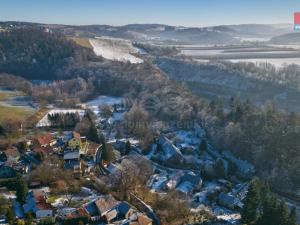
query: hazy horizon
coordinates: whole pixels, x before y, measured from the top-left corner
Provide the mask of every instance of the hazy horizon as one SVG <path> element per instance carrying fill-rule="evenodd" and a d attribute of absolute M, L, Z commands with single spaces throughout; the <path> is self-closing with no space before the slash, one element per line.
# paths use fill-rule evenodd
<path fill-rule="evenodd" d="M 103 25 L 120 26 L 130 24 L 164 24 L 174 26 L 197 27 L 201 27 L 223 25 L 250 24 L 292 24 L 294 12 L 300 11 L 300 2 L 289 0 L 284 2 L 279 0 L 272 1 L 268 0 L 262 1 L 256 0 L 249 2 L 243 2 L 236 0 L 230 0 L 225 2 L 221 0 L 216 0 L 208 2 L 204 1 L 189 0 L 184 2 L 179 0 L 165 0 L 163 2 L 156 0 L 150 2 L 133 0 L 100 0 L 102 1 L 90 0 L 83 1 L 77 0 L 70 0 L 60 1 L 56 0 L 48 1 L 28 0 L 26 1 L 13 0 L 1 2 L 0 13 L 0 21 L 22 21 L 38 23 L 76 25 Z"/>

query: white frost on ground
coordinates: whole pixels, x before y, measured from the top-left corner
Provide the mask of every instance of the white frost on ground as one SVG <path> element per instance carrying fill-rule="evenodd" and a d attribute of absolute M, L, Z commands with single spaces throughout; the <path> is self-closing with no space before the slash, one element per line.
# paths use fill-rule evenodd
<path fill-rule="evenodd" d="M 83 108 L 87 108 L 91 109 L 97 116 L 99 113 L 99 106 L 102 106 L 107 105 L 112 106 L 116 104 L 121 104 L 123 100 L 123 98 L 117 97 L 104 96 L 100 96 L 95 99 L 90 101 L 89 101 L 83 105 Z M 116 117 L 120 116 L 121 115 L 116 115 Z"/>
<path fill-rule="evenodd" d="M 96 55 L 101 56 L 107 59 L 112 60 L 120 61 L 124 62 L 128 61 L 131 63 L 143 63 L 143 60 L 131 54 L 134 53 L 138 53 L 139 49 L 134 47 L 131 42 L 127 40 L 114 38 L 106 37 L 103 37 L 95 39 L 90 39 L 90 42 Z"/>
<path fill-rule="evenodd" d="M 36 127 L 46 127 L 51 125 L 49 120 L 48 119 L 48 115 L 59 114 L 74 113 L 78 113 L 81 118 L 84 114 L 84 110 L 78 109 L 52 109 L 54 110 L 50 110 L 36 125 Z"/>

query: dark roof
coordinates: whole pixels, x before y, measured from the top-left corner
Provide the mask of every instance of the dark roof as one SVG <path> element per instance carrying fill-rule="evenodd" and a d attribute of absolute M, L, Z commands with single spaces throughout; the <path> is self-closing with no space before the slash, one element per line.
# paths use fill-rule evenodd
<path fill-rule="evenodd" d="M 118 204 L 116 208 L 119 213 L 120 214 L 124 216 L 126 216 L 126 214 L 130 211 L 131 207 L 127 202 L 120 202 L 122 203 Z"/>
<path fill-rule="evenodd" d="M 92 202 L 88 204 L 85 206 L 85 208 L 91 216 L 99 215 L 98 214 L 98 210 L 96 205 L 95 202 Z"/>
<path fill-rule="evenodd" d="M 68 169 L 66 170 L 70 169 L 74 169 L 75 166 L 80 166 L 80 160 L 78 159 L 74 159 L 76 160 L 71 160 L 65 161 L 64 165 L 64 169 Z"/>
<path fill-rule="evenodd" d="M 200 175 L 198 175 L 193 172 L 187 172 L 189 173 L 185 173 L 181 178 L 181 182 L 187 182 L 185 181 L 189 182 L 194 185 L 199 185 L 201 183 L 201 179 Z"/>

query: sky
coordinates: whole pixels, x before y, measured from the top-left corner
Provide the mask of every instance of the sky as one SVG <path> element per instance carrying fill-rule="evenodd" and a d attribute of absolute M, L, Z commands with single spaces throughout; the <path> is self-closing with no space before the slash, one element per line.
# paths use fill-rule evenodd
<path fill-rule="evenodd" d="M 248 24 L 253 23 L 264 24 L 287 23 L 293 23 L 293 18 L 294 12 L 300 12 L 300 0 L 0 0 L 0 21 L 21 21 L 60 24 L 80 25 L 95 24 L 121 25 L 137 23 L 155 23 L 182 26 L 191 26 L 196 27 L 231 24 Z"/>

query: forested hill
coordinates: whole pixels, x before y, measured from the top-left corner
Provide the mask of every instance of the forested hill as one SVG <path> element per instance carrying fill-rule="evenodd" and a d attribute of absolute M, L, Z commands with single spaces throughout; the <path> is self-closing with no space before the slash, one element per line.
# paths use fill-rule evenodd
<path fill-rule="evenodd" d="M 21 76 L 28 79 L 37 79 L 41 80 L 56 79 L 61 79 L 68 78 L 69 74 L 64 70 L 68 67 L 74 64 L 82 64 L 94 53 L 90 50 L 77 45 L 72 41 L 59 34 L 51 32 L 47 32 L 43 29 L 27 28 L 25 29 L 17 29 L 5 32 L 0 32 L 0 72 L 5 72 Z"/>

